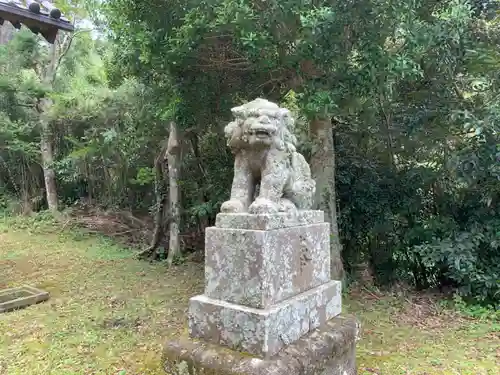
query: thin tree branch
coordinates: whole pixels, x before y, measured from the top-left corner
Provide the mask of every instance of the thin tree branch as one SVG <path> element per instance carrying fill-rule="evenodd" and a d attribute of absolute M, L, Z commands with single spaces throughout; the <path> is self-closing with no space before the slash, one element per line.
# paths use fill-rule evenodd
<path fill-rule="evenodd" d="M 62 60 L 66 55 L 70 48 L 75 37 L 85 32 L 89 32 L 93 30 L 91 29 L 82 29 L 77 31 L 76 31 L 69 35 L 66 41 L 66 47 L 62 46 L 61 48 L 62 52 L 60 54 L 53 71 L 51 80 L 51 84 L 54 82 L 60 65 L 61 65 Z"/>

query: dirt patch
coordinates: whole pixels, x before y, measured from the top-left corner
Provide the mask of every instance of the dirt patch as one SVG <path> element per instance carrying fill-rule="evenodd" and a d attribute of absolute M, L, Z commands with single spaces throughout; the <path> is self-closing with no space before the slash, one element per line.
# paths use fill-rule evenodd
<path fill-rule="evenodd" d="M 427 329 L 435 329 L 463 324 L 467 321 L 463 316 L 456 312 L 446 308 L 444 302 L 449 296 L 433 292 L 416 292 L 406 286 L 398 285 L 386 291 L 382 291 L 374 287 L 358 285 L 350 289 L 350 295 L 354 300 L 363 301 L 362 305 L 357 307 L 368 310 L 371 308 L 377 309 L 382 304 L 386 304 L 390 315 L 390 319 L 396 324 L 407 325 L 413 327 L 419 327 Z"/>
<path fill-rule="evenodd" d="M 154 227 L 154 223 L 150 216 L 146 215 L 135 215 L 127 211 L 103 210 L 92 206 L 79 203 L 73 206 L 67 213 L 65 226 L 70 226 L 82 228 L 88 233 L 99 234 L 112 238 L 122 244 L 136 248 L 142 248 L 148 244 L 152 235 Z"/>
<path fill-rule="evenodd" d="M 136 213 L 134 214 L 129 211 L 103 210 L 92 206 L 79 203 L 74 206 L 66 213 L 63 228 L 74 227 L 85 230 L 86 233 L 103 235 L 112 239 L 118 243 L 139 250 L 149 247 L 154 229 L 154 222 L 150 215 Z M 187 252 L 192 254 L 191 260 L 198 261 L 203 261 L 204 233 L 199 231 L 190 231 L 180 233 L 181 248 L 183 252 Z M 160 243 L 160 247 L 168 248 L 168 236 Z"/>
<path fill-rule="evenodd" d="M 416 327 L 422 327 L 428 329 L 450 328 L 450 326 L 458 326 L 464 323 L 464 318 L 458 313 L 450 310 L 443 307 L 443 296 L 430 293 L 419 293 L 406 299 L 406 302 L 401 312 L 397 315 L 396 319 L 399 324 L 404 324 Z"/>

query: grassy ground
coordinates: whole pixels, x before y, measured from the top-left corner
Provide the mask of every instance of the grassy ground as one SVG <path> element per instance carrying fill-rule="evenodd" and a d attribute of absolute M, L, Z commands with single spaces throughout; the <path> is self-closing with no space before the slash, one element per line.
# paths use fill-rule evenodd
<path fill-rule="evenodd" d="M 58 375 L 87 374 L 162 375 L 160 360 L 162 343 L 170 336 L 175 336 L 185 329 L 185 314 L 188 298 L 202 291 L 203 268 L 198 264 L 186 264 L 167 270 L 162 265 L 140 262 L 134 259 L 131 251 L 114 245 L 108 241 L 69 233 L 38 233 L 21 228 L 13 229 L 0 221 L 0 288 L 29 284 L 51 292 L 50 301 L 25 309 L 0 315 L 0 375 Z M 500 373 L 500 326 L 498 321 L 467 320 L 422 297 L 399 295 L 384 296 L 366 290 L 348 295 L 345 303 L 346 309 L 357 314 L 364 327 L 363 337 L 358 346 L 359 374 L 417 374 L 426 375 L 447 374 L 476 375 Z"/>

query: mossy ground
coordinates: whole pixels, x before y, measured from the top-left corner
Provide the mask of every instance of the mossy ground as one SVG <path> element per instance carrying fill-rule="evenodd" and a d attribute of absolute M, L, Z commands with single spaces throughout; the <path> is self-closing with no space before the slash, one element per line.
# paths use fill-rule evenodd
<path fill-rule="evenodd" d="M 161 346 L 167 338 L 181 334 L 185 328 L 185 313 L 189 297 L 201 292 L 203 287 L 203 266 L 190 263 L 167 269 L 161 264 L 152 264 L 135 260 L 133 251 L 115 245 L 109 241 L 66 230 L 38 228 L 35 222 L 21 225 L 0 219 L 0 288 L 4 288 L 28 284 L 47 290 L 51 295 L 49 301 L 29 308 L 0 315 L 0 375 L 62 375 L 85 374 L 161 375 Z M 500 369 L 499 322 L 466 319 L 439 306 L 434 302 L 403 294 L 389 296 L 366 291 L 352 294 L 345 302 L 346 310 L 356 314 L 363 324 L 363 337 L 358 346 L 359 374 L 410 374 L 433 375 L 437 374 L 466 375 L 498 374 Z"/>

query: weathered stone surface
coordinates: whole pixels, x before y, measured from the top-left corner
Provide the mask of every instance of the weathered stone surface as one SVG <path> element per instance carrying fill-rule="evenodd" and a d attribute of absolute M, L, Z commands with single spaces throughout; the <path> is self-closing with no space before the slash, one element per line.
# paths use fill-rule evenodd
<path fill-rule="evenodd" d="M 232 213 L 218 213 L 216 220 L 216 227 L 221 228 L 242 229 L 265 230 L 271 230 L 310 224 L 324 223 L 324 212 L 317 210 L 300 210 L 296 214 L 288 213 L 264 214 Z"/>
<path fill-rule="evenodd" d="M 296 341 L 301 337 L 322 324 L 341 313 L 341 283 L 337 281 L 331 281 L 325 284 L 281 302 L 267 309 L 257 309 L 229 303 L 224 301 L 211 299 L 205 295 L 194 297 L 190 300 L 189 311 L 189 330 L 191 337 L 199 338 L 266 358 L 273 355 L 286 346 Z"/>
<path fill-rule="evenodd" d="M 19 309 L 35 304 L 45 301 L 49 298 L 49 293 L 39 289 L 29 286 L 21 286 L 23 287 L 12 288 L 0 290 L 0 313 L 14 310 Z"/>
<path fill-rule="evenodd" d="M 257 308 L 266 308 L 276 303 L 330 281 L 330 272 L 329 223 L 320 223 L 265 231 L 222 228 L 211 227 L 206 229 L 205 258 L 205 295 L 211 298 Z"/>
<path fill-rule="evenodd" d="M 240 106 L 231 109 L 235 120 L 228 124 L 224 130 L 230 147 L 235 155 L 234 174 L 230 200 L 224 202 L 221 208 L 221 212 L 250 212 L 255 214 L 264 213 L 293 212 L 311 208 L 315 191 L 315 182 L 311 177 L 310 167 L 302 155 L 295 150 L 296 138 L 293 133 L 294 121 L 291 115 L 290 111 L 264 99 L 259 98 Z M 253 200 L 258 187 L 258 195 Z"/>
<path fill-rule="evenodd" d="M 352 317 L 337 317 L 327 322 L 323 325 L 284 349 L 272 358 L 265 360 L 243 353 L 230 350 L 220 346 L 184 337 L 167 343 L 164 348 L 163 362 L 165 371 L 169 375 L 356 375 L 355 354 L 355 343 L 358 337 L 360 326 L 356 319 Z"/>

